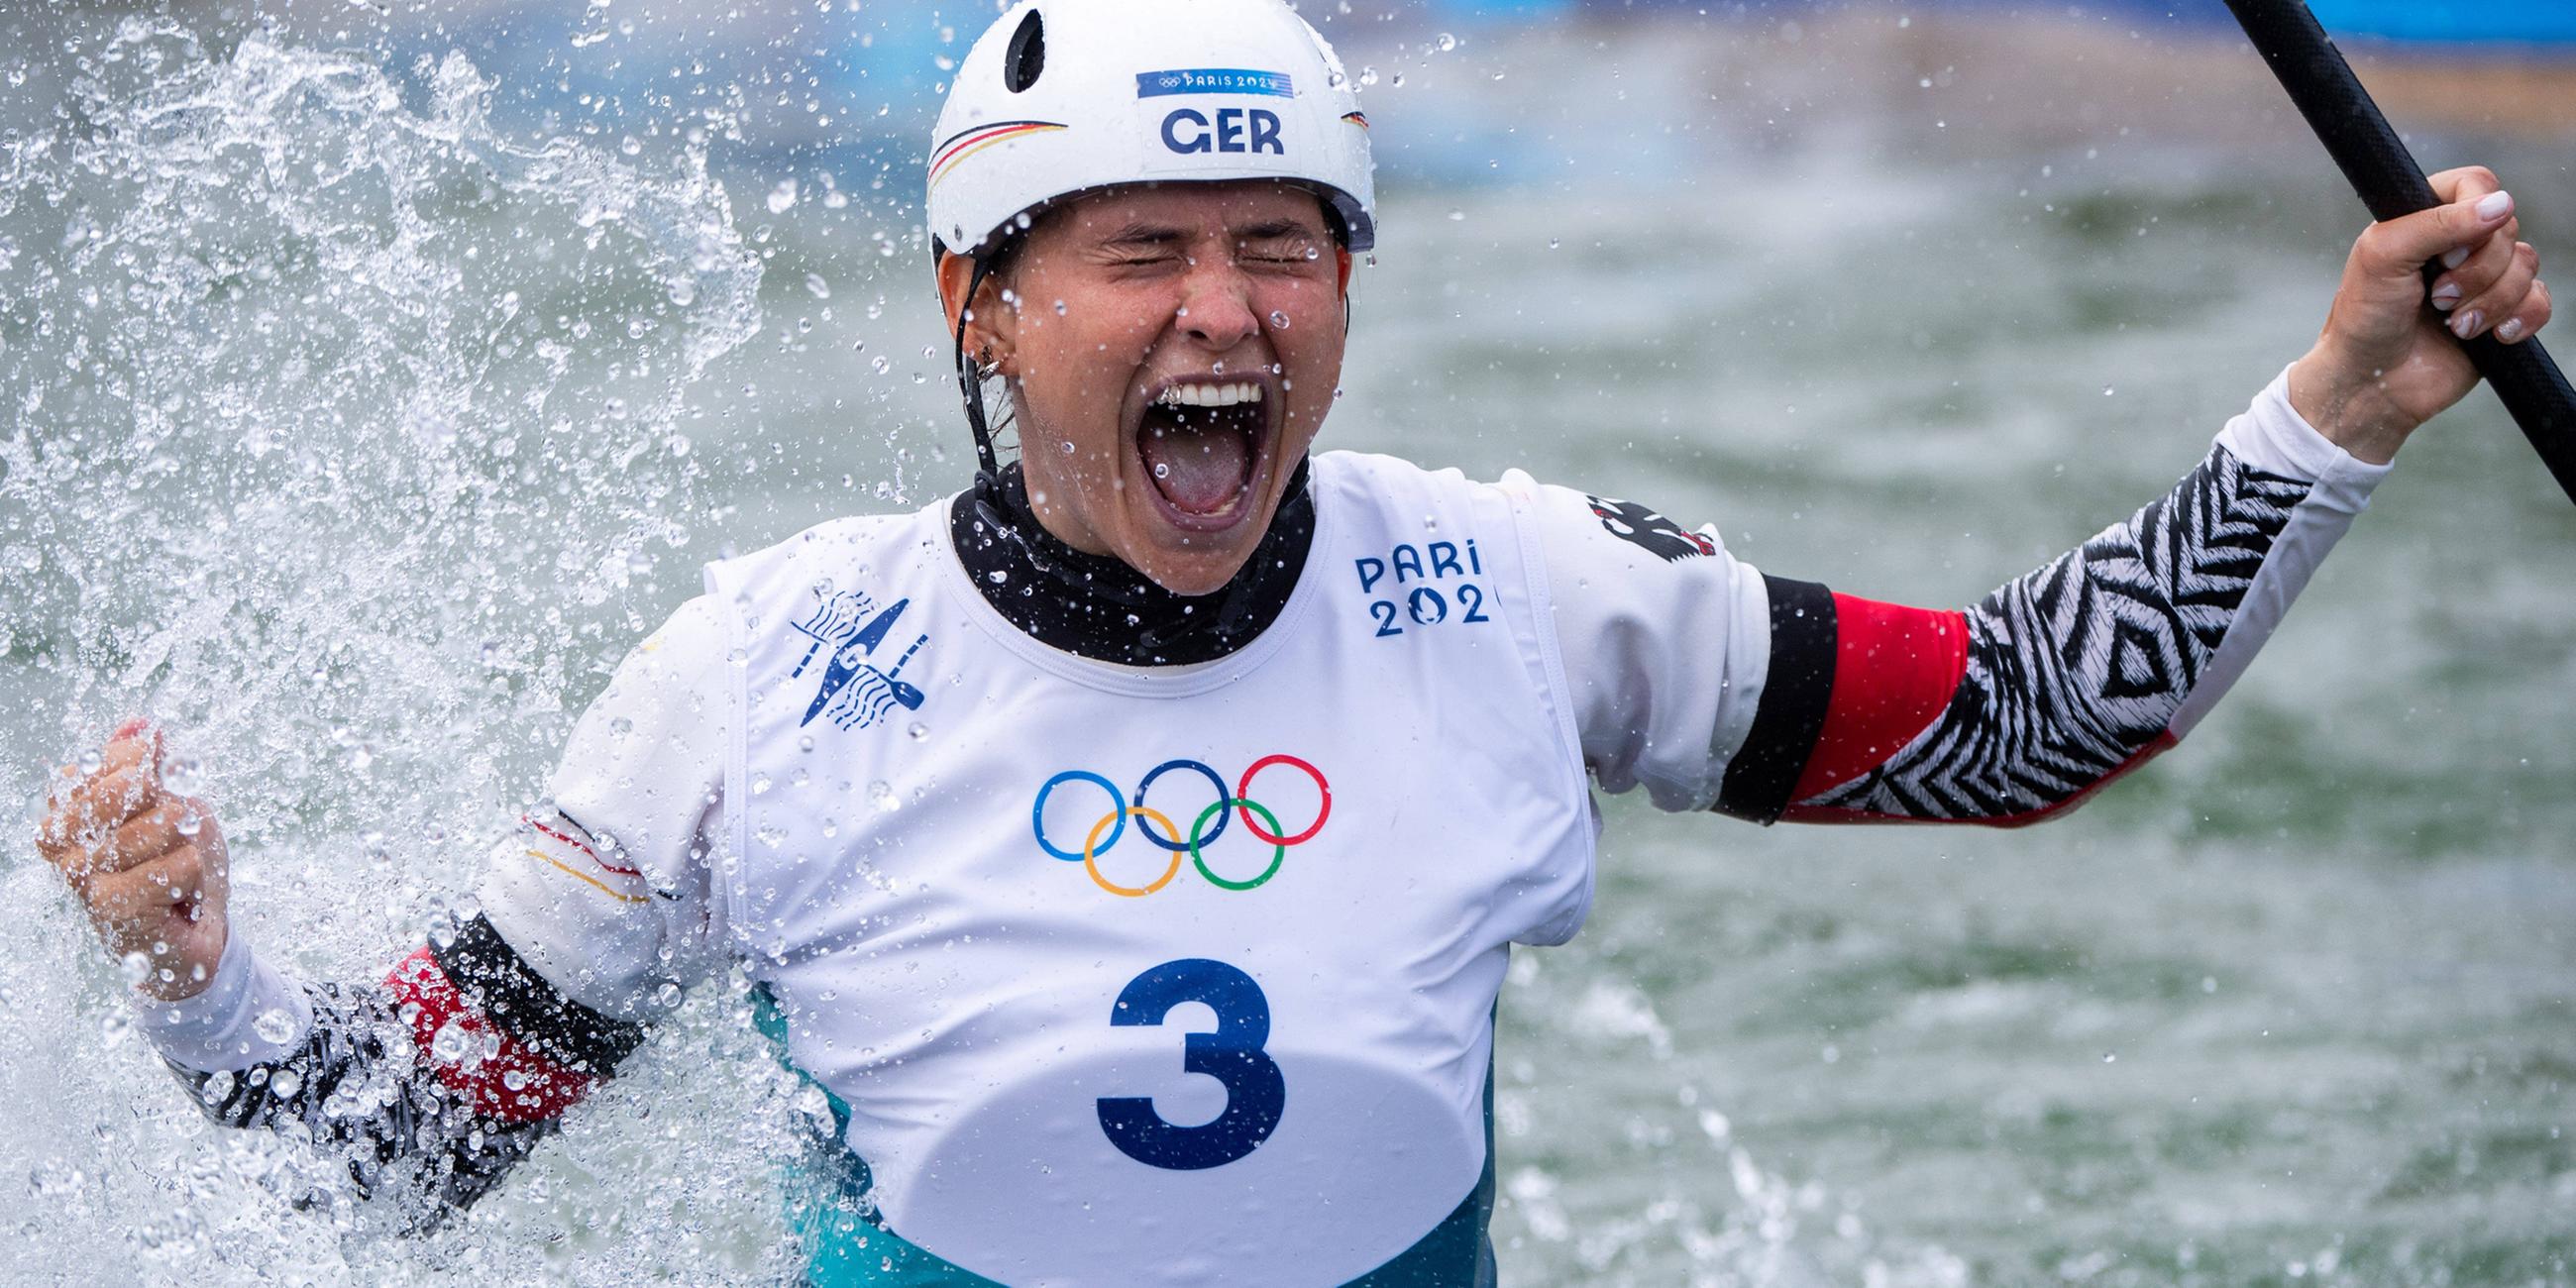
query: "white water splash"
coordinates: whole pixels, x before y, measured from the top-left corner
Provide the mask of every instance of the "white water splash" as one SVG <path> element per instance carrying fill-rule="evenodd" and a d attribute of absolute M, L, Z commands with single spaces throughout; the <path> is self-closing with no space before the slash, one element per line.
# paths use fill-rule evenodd
<path fill-rule="evenodd" d="M 192 760 L 233 846 L 235 925 L 282 965 L 314 978 L 370 981 L 454 907 L 597 678 L 595 667 L 641 633 L 628 583 L 688 539 L 703 466 L 664 449 L 687 420 L 690 383 L 757 331 L 759 270 L 700 154 L 651 172 L 587 142 L 514 143 L 489 119 L 489 86 L 460 54 L 395 77 L 360 57 L 294 47 L 259 32 L 217 57 L 176 24 L 136 20 L 83 48 L 73 96 L 43 129 L 0 138 L 0 605 L 0 688 L 9 688 L 0 792 L 29 799 L 42 756 L 71 759 L 126 714 L 151 714 Z M 0 1099 L 47 1109 L 0 1123 L 0 1149 L 34 1188 L 12 1228 L 27 1265 L 78 1266 L 97 1281 L 414 1280 L 476 1269 L 500 1282 L 563 1278 L 577 1249 L 589 1276 L 685 1265 L 691 1278 L 777 1270 L 776 1141 L 689 1151 L 705 1169 L 666 1203 L 595 1210 L 622 1187 L 565 1183 L 606 1157 L 659 1153 L 665 1114 L 695 1108 L 748 1124 L 787 1120 L 785 1089 L 740 1022 L 741 988 L 705 990 L 666 1043 L 461 1231 L 424 1244 L 358 1238 L 350 1213 L 295 1214 L 253 1183 L 326 1176 L 336 1164 L 259 1133 L 216 1132 L 119 1021 L 112 975 L 53 876 L 15 828 L 0 849 L 0 892 L 25 913 L 0 931 L 14 983 L 0 995 L 0 1048 L 61 1057 L 0 1062 Z M 702 1059 L 726 1072 L 683 1087 L 669 1071 Z"/>

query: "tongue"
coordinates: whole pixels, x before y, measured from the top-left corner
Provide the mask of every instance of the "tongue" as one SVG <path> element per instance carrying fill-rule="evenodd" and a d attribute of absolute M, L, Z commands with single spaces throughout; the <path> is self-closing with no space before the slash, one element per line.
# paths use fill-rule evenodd
<path fill-rule="evenodd" d="M 1157 489 L 1179 509 L 1194 514 L 1212 514 L 1225 508 L 1239 493 L 1248 480 L 1253 457 L 1249 436 L 1237 428 L 1178 424 L 1158 416 L 1163 423 L 1148 425 L 1141 437 L 1140 452 Z"/>

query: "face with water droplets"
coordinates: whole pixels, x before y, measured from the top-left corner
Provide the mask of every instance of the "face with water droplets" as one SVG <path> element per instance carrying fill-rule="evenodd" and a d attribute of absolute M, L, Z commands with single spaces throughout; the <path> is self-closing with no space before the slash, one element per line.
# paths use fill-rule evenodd
<path fill-rule="evenodd" d="M 1315 195 L 1292 185 L 1250 181 L 1134 186 L 1088 196 L 1052 210 L 1038 221 L 998 282 L 986 286 L 968 334 L 970 352 L 990 352 L 1010 382 L 1033 509 L 1050 532 L 1078 550 L 1115 556 L 1177 594 L 1206 594 L 1231 580 L 1258 545 L 1334 397 L 1344 348 L 1343 299 L 1350 269 Z M 941 265 L 941 286 L 953 318 L 972 266 L 954 256 Z"/>

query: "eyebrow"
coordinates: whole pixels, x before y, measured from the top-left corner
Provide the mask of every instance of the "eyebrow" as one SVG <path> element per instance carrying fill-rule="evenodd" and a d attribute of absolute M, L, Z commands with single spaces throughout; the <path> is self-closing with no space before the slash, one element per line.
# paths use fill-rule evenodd
<path fill-rule="evenodd" d="M 1106 248 L 1167 246 L 1187 239 L 1188 234 L 1177 226 L 1140 220 L 1121 226 L 1101 238 L 1096 245 Z M 1238 243 L 1300 237 L 1318 237 L 1323 231 L 1304 219 L 1282 216 L 1228 230 L 1232 239 Z"/>
<path fill-rule="evenodd" d="M 1184 235 L 1180 229 L 1170 225 L 1139 221 L 1126 224 L 1101 239 L 1098 244 L 1105 247 L 1142 246 L 1157 246 L 1168 245 L 1183 239 Z"/>
<path fill-rule="evenodd" d="M 1234 235 L 1239 242 L 1319 235 L 1320 230 L 1306 221 L 1289 217 L 1278 217 L 1234 230 Z"/>

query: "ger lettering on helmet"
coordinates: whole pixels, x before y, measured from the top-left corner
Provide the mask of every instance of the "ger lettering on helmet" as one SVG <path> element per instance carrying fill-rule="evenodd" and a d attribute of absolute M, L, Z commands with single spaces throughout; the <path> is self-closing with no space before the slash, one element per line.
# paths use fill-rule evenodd
<path fill-rule="evenodd" d="M 1350 79 L 1322 35 L 1279 0 L 1022 0 L 980 36 L 958 68 L 932 137 L 927 170 L 926 216 L 936 260 L 957 253 L 976 261 L 965 298 L 971 301 L 1015 234 L 1048 205 L 1082 193 L 1137 183 L 1275 180 L 1314 189 L 1347 251 L 1364 252 L 1376 244 L 1369 130 Z M 982 470 L 998 473 L 977 370 L 965 350 L 966 313 L 960 310 L 952 351 Z"/>
<path fill-rule="evenodd" d="M 927 220 L 940 253 L 975 253 L 1022 215 L 1068 195 L 1127 183 L 1274 179 L 1312 186 L 1328 203 L 1354 252 L 1370 250 L 1376 241 L 1369 133 L 1352 84 L 1323 37 L 1279 0 L 1023 0 L 979 38 L 960 65 L 934 131 L 927 172 Z"/>

